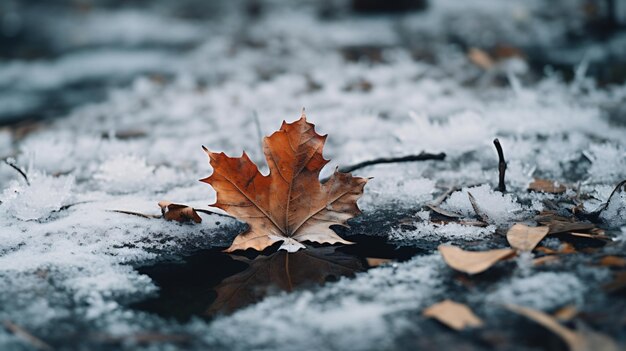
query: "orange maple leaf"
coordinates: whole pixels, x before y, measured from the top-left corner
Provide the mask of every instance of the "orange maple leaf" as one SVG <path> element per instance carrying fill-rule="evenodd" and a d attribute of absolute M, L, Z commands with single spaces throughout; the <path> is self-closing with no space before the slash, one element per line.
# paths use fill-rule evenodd
<path fill-rule="evenodd" d="M 233 243 L 226 251 L 244 250 L 250 248 L 261 251 L 279 241 L 283 242 L 280 248 L 290 252 L 294 252 L 305 247 L 301 243 L 305 241 L 333 244 L 337 243 L 348 244 L 352 243 L 338 236 L 329 226 L 334 225 L 347 226 L 347 220 L 361 213 L 356 202 L 363 192 L 367 179 L 353 176 L 349 173 L 336 172 L 323 184 L 319 180 L 320 171 L 330 161 L 323 158 L 322 152 L 327 135 L 322 136 L 316 133 L 313 124 L 307 122 L 303 112 L 301 119 L 289 124 L 284 121 L 279 131 L 263 139 L 263 149 L 270 171 L 269 175 L 265 176 L 260 173 L 257 167 L 244 151 L 241 157 L 229 157 L 223 153 L 214 153 L 203 147 L 213 168 L 213 174 L 202 181 L 211 185 L 217 193 L 217 199 L 214 205 L 248 224 L 250 229 L 236 237 Z"/>

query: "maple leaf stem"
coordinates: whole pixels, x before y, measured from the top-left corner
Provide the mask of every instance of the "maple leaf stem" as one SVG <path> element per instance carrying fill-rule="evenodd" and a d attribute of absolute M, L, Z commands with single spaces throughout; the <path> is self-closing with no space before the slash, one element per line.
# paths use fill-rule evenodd
<path fill-rule="evenodd" d="M 446 154 L 444 153 L 436 153 L 436 154 L 421 152 L 420 154 L 403 156 L 399 157 L 381 158 L 365 161 L 352 165 L 338 168 L 341 173 L 348 173 L 353 171 L 359 169 L 369 166 L 379 164 L 391 163 L 412 162 L 419 161 L 434 160 L 438 161 L 445 160 Z"/>

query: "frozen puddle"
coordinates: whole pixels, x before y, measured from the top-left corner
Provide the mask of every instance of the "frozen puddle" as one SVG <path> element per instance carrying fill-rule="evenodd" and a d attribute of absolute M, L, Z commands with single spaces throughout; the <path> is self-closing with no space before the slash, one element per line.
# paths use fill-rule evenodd
<path fill-rule="evenodd" d="M 385 242 L 385 238 L 368 236 L 352 237 L 356 244 L 345 246 L 311 246 L 292 254 L 277 249 L 276 245 L 259 254 L 248 251 L 238 254 L 227 254 L 218 249 L 203 250 L 172 263 L 163 262 L 150 266 L 137 268 L 138 273 L 148 275 L 159 289 L 156 296 L 134 304 L 129 307 L 156 314 L 166 318 L 173 317 L 181 321 L 187 321 L 193 316 L 212 317 L 223 314 L 230 314 L 236 310 L 257 302 L 268 296 L 305 289 L 314 289 L 328 282 L 334 282 L 343 277 L 353 277 L 358 273 L 381 264 L 390 264 L 407 260 L 421 250 L 409 248 L 398 248 Z"/>

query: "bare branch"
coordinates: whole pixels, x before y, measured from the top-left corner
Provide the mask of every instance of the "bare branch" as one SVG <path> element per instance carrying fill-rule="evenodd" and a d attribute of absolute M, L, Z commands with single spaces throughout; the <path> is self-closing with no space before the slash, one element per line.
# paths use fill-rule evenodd
<path fill-rule="evenodd" d="M 398 157 L 384 158 L 379 158 L 371 160 L 361 162 L 350 166 L 340 167 L 339 172 L 346 173 L 369 166 L 379 164 L 394 163 L 409 162 L 420 161 L 433 160 L 440 161 L 445 159 L 446 155 L 445 153 L 440 153 L 434 154 L 422 152 L 420 154 L 414 155 L 410 155 Z"/>

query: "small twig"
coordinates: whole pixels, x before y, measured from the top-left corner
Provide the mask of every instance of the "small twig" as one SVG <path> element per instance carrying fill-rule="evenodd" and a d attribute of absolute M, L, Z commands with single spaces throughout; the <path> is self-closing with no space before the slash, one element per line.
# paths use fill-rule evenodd
<path fill-rule="evenodd" d="M 137 216 L 150 219 L 156 219 L 164 217 L 161 215 L 154 215 L 141 213 L 137 212 L 122 210 L 107 210 L 110 212 L 120 213 L 130 215 Z M 224 214 L 204 209 L 193 208 L 194 211 L 203 213 L 211 215 L 215 215 L 225 217 L 232 218 L 236 218 L 232 216 L 227 214 Z"/>
<path fill-rule="evenodd" d="M 382 158 L 375 159 L 361 162 L 350 166 L 340 167 L 339 171 L 343 173 L 348 173 L 358 169 L 373 165 L 380 164 L 392 163 L 411 162 L 417 161 L 436 160 L 440 161 L 445 159 L 446 155 L 445 153 L 432 154 L 430 153 L 421 152 L 420 154 L 414 155 L 409 155 L 400 157 Z"/>
<path fill-rule="evenodd" d="M 235 217 L 230 215 L 217 212 L 205 209 L 202 209 L 194 208 L 195 211 L 211 215 L 215 215 L 225 217 L 231 218 L 235 218 Z"/>
<path fill-rule="evenodd" d="M 4 162 L 18 172 L 24 179 L 28 186 L 29 185 L 30 187 L 30 183 L 28 177 L 24 171 L 15 164 L 7 159 L 5 159 Z"/>
<path fill-rule="evenodd" d="M 58 209 L 57 212 L 63 211 L 68 209 L 74 206 L 87 203 L 91 203 L 94 201 L 80 201 L 82 202 L 78 202 L 70 204 L 65 205 Z"/>
<path fill-rule="evenodd" d="M 145 214 L 137 212 L 128 211 L 122 210 L 108 210 L 108 212 L 112 212 L 130 215 L 137 216 L 145 218 L 153 219 L 158 218 L 162 218 L 162 216 L 160 215 L 155 215 Z"/>
<path fill-rule="evenodd" d="M 499 162 L 499 166 L 498 168 L 499 172 L 499 176 L 498 191 L 502 192 L 506 192 L 505 177 L 505 173 L 507 168 L 507 164 L 505 160 L 502 147 L 498 139 L 496 138 L 493 142 L 496 148 L 498 154 Z"/>
<path fill-rule="evenodd" d="M 50 351 L 54 349 L 49 345 L 40 339 L 33 335 L 25 329 L 8 320 L 4 320 L 2 324 L 9 331 L 18 337 L 27 342 L 37 349 L 46 351 Z"/>
<path fill-rule="evenodd" d="M 606 202 L 600 205 L 599 208 L 592 212 L 588 213 L 586 213 L 582 212 L 577 215 L 580 217 L 593 221 L 597 221 L 602 212 L 607 209 L 609 205 L 612 198 L 615 194 L 617 192 L 624 186 L 626 185 L 626 180 L 622 180 L 622 181 L 618 183 L 611 193 Z"/>

